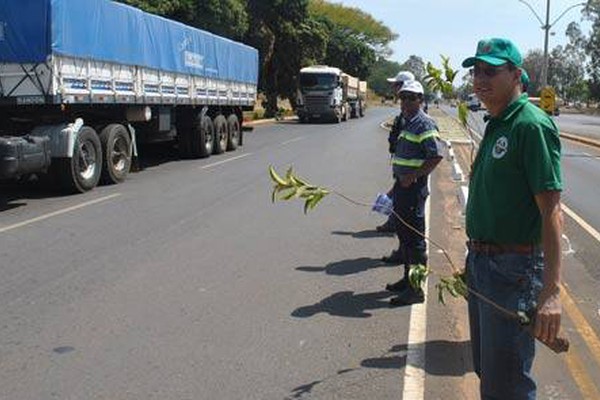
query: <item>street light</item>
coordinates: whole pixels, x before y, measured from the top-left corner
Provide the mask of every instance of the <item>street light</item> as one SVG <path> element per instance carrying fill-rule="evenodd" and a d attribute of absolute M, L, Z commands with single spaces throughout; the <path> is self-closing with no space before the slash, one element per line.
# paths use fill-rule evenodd
<path fill-rule="evenodd" d="M 533 7 L 525 0 L 517 0 L 519 1 L 527 6 L 533 13 L 541 25 L 541 27 L 545 32 L 543 61 L 541 79 L 541 84 L 542 88 L 547 87 L 548 56 L 548 38 L 550 30 L 568 11 L 574 8 L 587 5 L 587 3 L 580 3 L 570 6 L 563 11 L 551 24 L 550 21 L 550 0 L 547 0 L 546 13 L 546 18 L 544 23 Z"/>

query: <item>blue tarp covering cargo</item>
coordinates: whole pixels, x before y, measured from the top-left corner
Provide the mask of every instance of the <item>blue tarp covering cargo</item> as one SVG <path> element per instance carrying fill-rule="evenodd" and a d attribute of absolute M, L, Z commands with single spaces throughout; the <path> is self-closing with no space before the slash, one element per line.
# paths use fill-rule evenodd
<path fill-rule="evenodd" d="M 160 70 L 253 84 L 258 82 L 258 53 L 256 49 L 167 19 L 143 12 L 132 7 L 106 0 L 0 0 L 0 63 L 42 63 L 52 54 L 64 56 L 138 66 Z"/>

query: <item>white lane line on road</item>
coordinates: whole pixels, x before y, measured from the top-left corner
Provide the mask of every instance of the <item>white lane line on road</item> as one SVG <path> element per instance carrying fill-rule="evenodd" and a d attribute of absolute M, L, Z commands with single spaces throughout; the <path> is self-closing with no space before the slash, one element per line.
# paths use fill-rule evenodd
<path fill-rule="evenodd" d="M 47 219 L 63 214 L 79 209 L 95 204 L 109 200 L 117 197 L 122 195 L 119 193 L 114 194 L 99 198 L 60 210 L 59 210 L 43 215 L 18 223 L 4 227 L 0 227 L 0 233 L 2 233 L 22 227 Z"/>
<path fill-rule="evenodd" d="M 200 169 L 206 169 L 210 168 L 229 162 L 243 158 L 251 155 L 253 153 L 246 153 L 241 155 L 224 160 L 220 161 L 210 164 L 200 167 Z"/>
<path fill-rule="evenodd" d="M 412 305 L 411 309 L 406 361 L 404 372 L 404 384 L 402 396 L 402 400 L 424 400 L 425 368 L 425 357 L 427 302 L 428 282 L 426 281 L 423 288 L 425 300 L 422 304 Z M 430 221 L 430 202 L 428 197 L 426 205 L 426 221 Z M 425 236 L 429 237 L 429 225 L 426 224 Z M 429 245 L 426 250 L 429 256 Z"/>
<path fill-rule="evenodd" d="M 298 138 L 291 139 L 287 141 L 282 142 L 281 145 L 285 145 L 304 139 L 304 137 L 296 137 Z"/>
<path fill-rule="evenodd" d="M 600 233 L 587 223 L 584 219 L 579 216 L 572 210 L 563 203 L 562 208 L 565 212 L 567 214 L 574 220 L 584 229 L 595 239 L 600 243 Z"/>

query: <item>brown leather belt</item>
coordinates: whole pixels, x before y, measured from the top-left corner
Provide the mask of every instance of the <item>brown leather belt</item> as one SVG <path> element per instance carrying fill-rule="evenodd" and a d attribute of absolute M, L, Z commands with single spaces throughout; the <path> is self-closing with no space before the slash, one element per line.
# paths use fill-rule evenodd
<path fill-rule="evenodd" d="M 532 254 L 535 250 L 537 246 L 530 244 L 497 244 L 488 242 L 473 240 L 468 240 L 467 245 L 469 251 L 493 255 L 496 254 L 515 253 L 520 254 Z"/>

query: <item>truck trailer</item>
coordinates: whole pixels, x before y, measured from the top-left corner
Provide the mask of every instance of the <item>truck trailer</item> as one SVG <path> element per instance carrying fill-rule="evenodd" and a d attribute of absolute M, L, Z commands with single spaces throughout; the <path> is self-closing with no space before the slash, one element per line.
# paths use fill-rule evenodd
<path fill-rule="evenodd" d="M 316 65 L 301 69 L 297 97 L 296 110 L 300 123 L 326 119 L 338 123 L 349 119 L 363 116 L 365 103 L 360 91 L 362 85 L 366 93 L 366 82 L 361 81 L 357 78 L 345 73 L 339 68 L 328 66 Z"/>
<path fill-rule="evenodd" d="M 200 158 L 236 149 L 243 141 L 243 111 L 252 110 L 256 99 L 258 75 L 258 51 L 246 45 L 109 0 L 0 0 L 0 180 L 32 175 L 47 176 L 70 192 L 84 192 L 92 189 L 100 182 L 108 184 L 121 183 L 126 177 L 142 142 L 175 142 L 182 158 Z"/>

